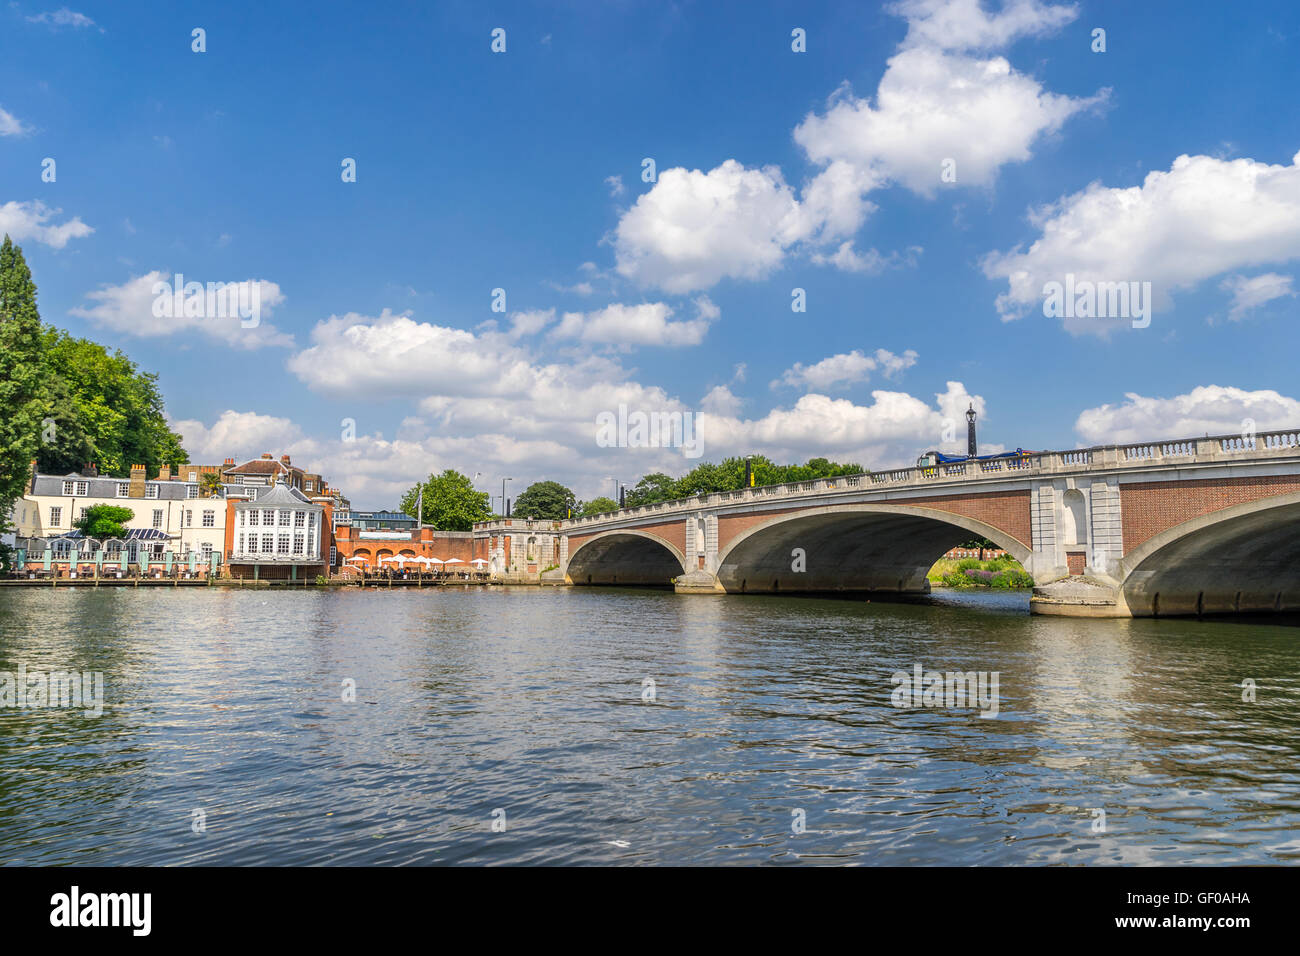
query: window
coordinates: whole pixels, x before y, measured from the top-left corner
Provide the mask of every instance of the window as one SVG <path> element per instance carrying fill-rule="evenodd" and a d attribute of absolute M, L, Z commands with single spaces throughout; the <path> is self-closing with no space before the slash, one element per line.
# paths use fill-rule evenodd
<path fill-rule="evenodd" d="M 202 523 L 203 527 L 208 527 L 210 528 L 215 526 L 215 512 L 212 510 L 206 510 L 203 512 Z"/>
<path fill-rule="evenodd" d="M 335 546 L 331 546 L 330 551 L 330 557 L 329 562 L 331 566 L 336 566 L 338 563 L 337 549 Z"/>
<path fill-rule="evenodd" d="M 62 507 L 51 507 L 49 514 L 49 522 L 51 527 L 60 527 L 61 523 Z"/>
<path fill-rule="evenodd" d="M 70 496 L 74 494 L 74 481 L 63 481 L 63 495 Z"/>
<path fill-rule="evenodd" d="M 198 496 L 199 489 L 197 484 L 187 485 L 186 493 L 186 497 L 192 499 L 197 498 Z"/>
<path fill-rule="evenodd" d="M 161 528 L 163 525 L 163 519 L 164 513 L 163 509 L 153 509 L 153 513 L 152 528 Z"/>
<path fill-rule="evenodd" d="M 295 535 L 293 543 L 293 553 L 296 555 L 302 555 L 304 552 L 304 540 L 302 535 Z"/>
<path fill-rule="evenodd" d="M 79 520 L 85 518 L 88 510 L 86 507 L 81 507 L 79 510 Z"/>
<path fill-rule="evenodd" d="M 314 490 L 314 482 L 308 480 L 305 484 L 305 490 L 310 491 Z"/>
<path fill-rule="evenodd" d="M 238 535 L 237 543 L 237 547 L 238 553 L 244 553 L 244 536 L 242 533 Z"/>
<path fill-rule="evenodd" d="M 117 482 L 117 497 L 130 497 L 130 482 Z"/>
<path fill-rule="evenodd" d="M 185 512 L 185 519 L 186 527 L 192 527 L 192 521 L 193 511 L 189 510 Z"/>
<path fill-rule="evenodd" d="M 269 554 L 274 552 L 274 536 L 270 534 L 264 534 L 262 537 L 262 553 L 266 553 Z"/>
<path fill-rule="evenodd" d="M 210 562 L 213 554 L 213 548 L 211 542 L 204 542 L 201 547 L 202 553 L 202 557 L 205 562 Z"/>
<path fill-rule="evenodd" d="M 189 482 L 197 482 L 197 471 L 191 470 L 188 477 Z"/>
<path fill-rule="evenodd" d="M 88 494 L 88 482 L 84 481 L 77 481 L 75 494 L 79 496 L 84 496 Z"/>
<path fill-rule="evenodd" d="M 289 526 L 291 518 L 291 513 L 287 510 L 281 510 L 279 513 L 279 525 L 285 527 Z"/>
<path fill-rule="evenodd" d="M 146 484 L 146 498 L 155 499 L 160 498 L 160 488 L 158 484 L 154 483 Z"/>
<path fill-rule="evenodd" d="M 301 511 L 299 511 L 294 513 L 294 527 L 300 529 L 305 527 L 306 513 Z"/>
<path fill-rule="evenodd" d="M 251 510 L 246 512 L 247 515 L 248 525 L 254 527 L 258 526 L 258 512 L 255 510 Z"/>
<path fill-rule="evenodd" d="M 277 554 L 289 554 L 289 544 L 290 536 L 286 534 L 278 535 L 278 541 Z"/>

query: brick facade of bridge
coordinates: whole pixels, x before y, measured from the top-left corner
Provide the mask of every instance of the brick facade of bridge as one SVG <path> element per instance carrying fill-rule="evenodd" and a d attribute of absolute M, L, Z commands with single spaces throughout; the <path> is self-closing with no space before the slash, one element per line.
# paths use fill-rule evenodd
<path fill-rule="evenodd" d="M 643 525 L 638 525 L 632 530 L 657 537 L 676 548 L 679 554 L 686 554 L 686 530 L 685 521 L 680 518 L 674 521 Z M 571 535 L 568 539 L 568 555 L 573 555 L 585 544 L 600 532 L 587 535 Z"/>
<path fill-rule="evenodd" d="M 1030 492 L 1024 490 L 991 493 L 941 496 L 887 502 L 893 505 L 924 508 L 958 514 L 990 524 L 1029 547 L 1031 538 Z M 792 508 L 718 517 L 718 550 L 723 551 L 740 535 L 751 528 L 781 515 L 795 514 L 807 508 Z"/>
<path fill-rule="evenodd" d="M 1120 485 L 1123 522 L 1123 544 L 1125 552 L 1129 552 L 1153 537 L 1189 520 L 1244 503 L 1272 496 L 1300 491 L 1300 475 L 1272 475 L 1198 480 L 1131 483 Z"/>

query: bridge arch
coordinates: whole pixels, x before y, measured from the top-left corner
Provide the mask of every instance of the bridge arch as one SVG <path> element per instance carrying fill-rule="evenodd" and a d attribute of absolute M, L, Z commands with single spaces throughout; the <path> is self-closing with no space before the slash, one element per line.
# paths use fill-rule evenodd
<path fill-rule="evenodd" d="M 1136 616 L 1150 616 L 1287 611 L 1300 611 L 1300 491 L 1253 500 L 1197 516 L 1155 535 L 1127 553 L 1120 563 L 1120 588 L 1130 613 Z"/>
<path fill-rule="evenodd" d="M 773 517 L 741 532 L 718 553 L 718 582 L 728 592 L 781 591 L 926 593 L 929 589 L 927 572 L 944 553 L 973 536 L 988 538 L 1028 567 L 1032 549 L 992 524 L 968 516 L 932 508 L 884 504 L 847 504 L 819 507 Z M 804 570 L 796 570 L 796 549 L 802 549 Z"/>
<path fill-rule="evenodd" d="M 676 546 L 656 535 L 635 529 L 614 529 L 599 533 L 584 541 L 578 549 L 569 555 L 566 571 L 566 583 L 577 585 L 603 585 L 670 586 L 674 578 L 686 571 L 685 557 Z"/>

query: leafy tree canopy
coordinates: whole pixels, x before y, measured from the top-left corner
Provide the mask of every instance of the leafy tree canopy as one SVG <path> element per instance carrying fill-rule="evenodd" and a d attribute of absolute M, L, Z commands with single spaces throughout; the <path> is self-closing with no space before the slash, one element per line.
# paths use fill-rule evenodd
<path fill-rule="evenodd" d="M 88 340 L 75 338 L 60 330 L 47 328 L 42 335 L 46 374 L 51 383 L 62 383 L 61 390 L 49 392 L 49 416 L 55 420 L 54 440 L 43 445 L 37 457 L 40 469 L 59 475 L 93 461 L 103 474 L 127 478 L 131 464 L 144 464 L 152 474 L 163 464 L 178 466 L 190 460 L 181 445 L 182 437 L 168 429 L 162 398 L 154 374 L 141 372 L 125 355 Z"/>
<path fill-rule="evenodd" d="M 616 511 L 618 507 L 616 502 L 606 496 L 599 496 L 583 504 L 577 512 L 579 516 L 583 517 Z"/>
<path fill-rule="evenodd" d="M 489 493 L 474 490 L 470 477 L 449 468 L 440 474 L 431 473 L 427 480 L 411 488 L 402 499 L 401 512 L 420 519 L 426 524 L 438 530 L 457 531 L 470 531 L 474 522 L 487 520 L 491 517 Z M 417 504 L 421 487 L 423 491 L 422 514 L 417 514 Z"/>
<path fill-rule="evenodd" d="M 36 303 L 36 288 L 20 248 L 6 235 L 0 247 L 0 531 L 5 530 L 13 502 L 23 495 L 31 461 L 38 449 L 46 404 L 41 357 L 41 325 Z"/>
<path fill-rule="evenodd" d="M 574 494 L 571 490 L 553 481 L 541 481 L 531 485 L 520 494 L 512 509 L 512 515 L 523 518 L 564 519 L 576 501 Z"/>
<path fill-rule="evenodd" d="M 100 539 L 125 537 L 127 530 L 123 525 L 134 517 L 133 509 L 114 505 L 100 504 L 88 507 L 85 514 L 73 523 L 73 527 L 88 537 Z"/>
<path fill-rule="evenodd" d="M 42 324 L 37 307 L 37 290 L 21 249 L 6 235 L 0 246 L 0 531 L 6 530 L 13 503 L 23 494 L 33 458 L 41 471 L 62 474 L 94 462 L 103 474 L 127 478 L 131 464 L 142 464 L 153 471 L 163 464 L 179 465 L 188 461 L 180 436 L 169 429 L 155 375 L 142 372 L 123 354 Z"/>
<path fill-rule="evenodd" d="M 681 478 L 673 479 L 661 472 L 645 475 L 626 495 L 626 506 L 632 507 L 689 497 L 697 494 L 736 490 L 744 488 L 745 462 L 744 457 L 730 457 L 719 463 L 701 463 Z M 753 456 L 750 462 L 755 486 L 812 480 L 866 472 L 861 465 L 849 463 L 843 464 L 832 462 L 825 458 L 814 458 L 803 464 L 777 465 L 765 456 Z"/>

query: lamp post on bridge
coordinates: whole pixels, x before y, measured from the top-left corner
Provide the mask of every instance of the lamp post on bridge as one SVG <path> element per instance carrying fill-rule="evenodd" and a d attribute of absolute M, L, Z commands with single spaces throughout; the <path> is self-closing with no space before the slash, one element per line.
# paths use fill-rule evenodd
<path fill-rule="evenodd" d="M 977 454 L 976 427 L 976 414 L 973 408 L 973 403 L 970 403 L 968 410 L 965 414 L 968 424 L 968 458 L 975 458 Z"/>

